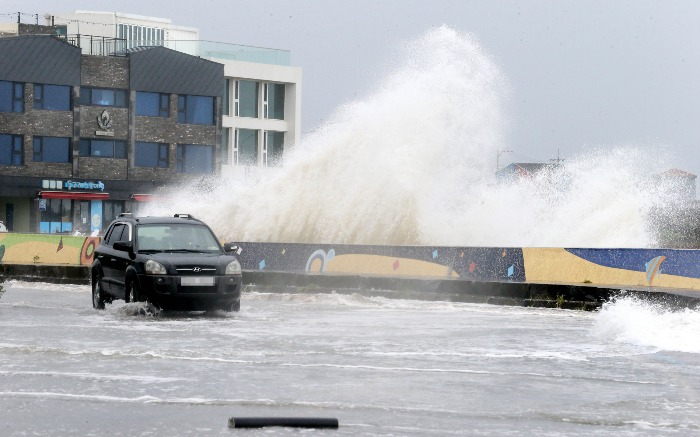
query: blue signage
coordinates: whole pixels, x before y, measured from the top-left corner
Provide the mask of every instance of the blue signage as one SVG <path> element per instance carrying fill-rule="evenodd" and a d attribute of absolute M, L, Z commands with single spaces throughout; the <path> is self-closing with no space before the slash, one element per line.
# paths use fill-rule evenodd
<path fill-rule="evenodd" d="M 69 180 L 64 183 L 66 190 L 79 189 L 97 190 L 104 191 L 105 187 L 103 181 L 91 182 L 93 181 L 87 182 L 78 182 Z"/>

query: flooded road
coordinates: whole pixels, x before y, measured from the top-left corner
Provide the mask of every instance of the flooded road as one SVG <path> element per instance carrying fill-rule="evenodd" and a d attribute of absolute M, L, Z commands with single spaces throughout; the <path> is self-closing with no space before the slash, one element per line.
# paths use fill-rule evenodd
<path fill-rule="evenodd" d="M 166 313 L 143 315 L 144 304 L 113 303 L 104 311 L 92 310 L 88 286 L 6 282 L 0 301 L 0 435 L 294 435 L 303 434 L 326 435 L 684 435 L 700 433 L 700 340 L 700 317 L 696 311 L 668 312 L 633 301 L 618 302 L 597 313 L 558 310 L 377 298 L 329 293 L 309 294 L 245 292 L 240 313 Z M 237 430 L 226 427 L 229 416 L 332 417 L 339 419 L 340 429 L 307 431 L 284 428 Z"/>

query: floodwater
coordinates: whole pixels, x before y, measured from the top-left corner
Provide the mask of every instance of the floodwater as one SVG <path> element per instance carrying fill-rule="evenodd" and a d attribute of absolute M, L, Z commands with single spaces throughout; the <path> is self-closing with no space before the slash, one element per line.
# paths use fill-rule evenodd
<path fill-rule="evenodd" d="M 91 309 L 89 286 L 8 282 L 0 299 L 0 435 L 149 435 L 367 435 L 371 436 L 484 435 L 687 435 L 700 433 L 700 314 L 695 311 L 670 311 L 626 298 L 593 313 L 573 311 L 377 298 L 332 293 L 306 294 L 245 292 L 240 313 L 182 313 L 143 315 L 143 304 L 116 302 L 102 312 Z M 327 417 L 339 419 L 339 430 L 303 430 L 287 428 L 228 429 L 228 418 L 247 416 L 276 417 Z"/>

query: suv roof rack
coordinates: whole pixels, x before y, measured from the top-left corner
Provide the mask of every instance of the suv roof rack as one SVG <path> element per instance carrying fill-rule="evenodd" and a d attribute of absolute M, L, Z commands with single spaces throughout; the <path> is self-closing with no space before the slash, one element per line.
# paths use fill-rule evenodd
<path fill-rule="evenodd" d="M 132 213 L 128 212 L 123 212 L 125 213 L 121 213 L 117 216 L 120 217 L 132 217 Z"/>
<path fill-rule="evenodd" d="M 196 218 L 190 214 L 177 213 L 172 217 L 179 218 L 184 218 L 189 219 L 196 220 Z"/>

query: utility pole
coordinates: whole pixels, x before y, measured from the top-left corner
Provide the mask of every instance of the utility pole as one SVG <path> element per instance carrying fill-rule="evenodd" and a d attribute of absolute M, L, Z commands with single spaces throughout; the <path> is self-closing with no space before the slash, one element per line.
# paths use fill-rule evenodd
<path fill-rule="evenodd" d="M 506 148 L 506 149 L 501 150 L 497 150 L 496 165 L 496 171 L 498 172 L 500 170 L 499 161 L 500 156 L 504 153 L 512 153 L 513 151 Z"/>
<path fill-rule="evenodd" d="M 558 165 L 566 159 L 560 158 L 559 151 L 559 149 L 557 149 L 557 158 L 555 159 L 549 159 L 549 161 L 554 162 Z"/>

